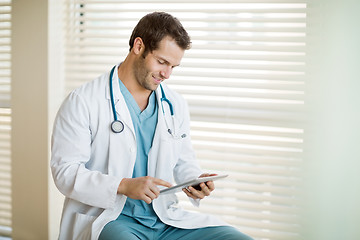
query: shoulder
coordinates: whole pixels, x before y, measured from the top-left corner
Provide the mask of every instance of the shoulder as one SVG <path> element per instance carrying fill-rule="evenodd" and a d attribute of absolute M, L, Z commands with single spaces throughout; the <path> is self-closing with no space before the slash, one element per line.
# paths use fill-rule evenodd
<path fill-rule="evenodd" d="M 58 112 L 70 113 L 68 112 L 76 112 L 78 115 L 82 112 L 89 112 L 92 107 L 93 110 L 95 106 L 99 106 L 102 102 L 106 103 L 106 99 L 107 79 L 107 72 L 93 80 L 86 83 L 71 91 L 64 100 Z"/>
<path fill-rule="evenodd" d="M 79 87 L 73 90 L 70 94 L 76 94 L 85 97 L 89 96 L 94 97 L 101 95 L 103 95 L 105 96 L 107 84 L 108 84 L 108 80 L 109 74 L 107 73 L 105 73 L 101 75 L 93 80 L 89 82 L 85 83 Z M 104 94 L 99 94 L 101 93 L 103 93 Z"/>

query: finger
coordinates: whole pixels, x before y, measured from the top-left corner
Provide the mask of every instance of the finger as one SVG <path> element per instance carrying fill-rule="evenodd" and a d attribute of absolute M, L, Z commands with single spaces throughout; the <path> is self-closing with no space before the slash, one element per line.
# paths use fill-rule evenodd
<path fill-rule="evenodd" d="M 201 185 L 200 183 L 201 191 L 205 196 L 209 196 L 210 195 L 210 191 L 207 185 L 208 184 L 203 183 Z"/>
<path fill-rule="evenodd" d="M 215 189 L 215 185 L 213 181 L 209 181 L 207 182 L 206 183 L 207 187 L 209 188 L 210 192 L 214 190 Z"/>
<path fill-rule="evenodd" d="M 190 194 L 189 190 L 188 190 L 185 188 L 182 189 L 182 190 L 188 197 Z"/>
<path fill-rule="evenodd" d="M 201 192 L 203 191 L 198 191 L 194 188 L 191 186 L 189 186 L 188 189 L 192 195 L 196 197 L 197 198 L 203 199 L 205 197 L 203 193 Z"/>
<path fill-rule="evenodd" d="M 157 198 L 156 194 L 150 189 L 148 189 L 145 193 L 146 196 L 152 200 L 155 200 L 153 199 Z"/>
<path fill-rule="evenodd" d="M 149 197 L 145 195 L 144 195 L 142 199 L 140 199 L 144 201 L 148 204 L 150 204 L 152 201 L 153 200 Z"/>
<path fill-rule="evenodd" d="M 189 192 L 190 191 L 184 188 L 183 191 L 188 197 L 195 199 L 197 199 L 197 197 L 196 197 Z"/>
<path fill-rule="evenodd" d="M 154 184 L 163 186 L 167 187 L 171 187 L 172 185 L 172 184 L 168 182 L 161 179 L 155 178 L 154 177 L 153 182 Z"/>
<path fill-rule="evenodd" d="M 200 175 L 199 178 L 203 177 L 207 177 L 211 175 L 208 173 L 204 173 Z"/>
<path fill-rule="evenodd" d="M 158 197 L 160 194 L 160 190 L 156 185 L 151 187 L 150 186 L 150 191 L 151 191 L 153 195 L 154 193 L 154 198 L 153 199 Z"/>
<path fill-rule="evenodd" d="M 211 173 L 212 174 L 208 173 L 204 173 L 200 175 L 199 178 L 203 177 L 216 176 L 219 174 Z"/>

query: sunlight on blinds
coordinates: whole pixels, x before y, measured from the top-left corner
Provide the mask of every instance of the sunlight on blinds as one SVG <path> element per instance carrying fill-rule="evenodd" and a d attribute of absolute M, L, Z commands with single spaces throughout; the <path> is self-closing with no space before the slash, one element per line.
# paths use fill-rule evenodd
<path fill-rule="evenodd" d="M 206 171 L 229 174 L 228 179 L 216 181 L 217 189 L 210 198 L 203 201 L 199 209 L 195 209 L 186 201 L 181 201 L 182 206 L 191 210 L 215 214 L 257 239 L 285 240 L 300 239 L 300 223 L 298 195 L 300 190 L 303 155 L 303 123 L 306 32 L 306 2 L 286 0 L 276 1 L 228 1 L 221 3 L 217 1 L 123 1 L 84 1 L 68 0 L 66 4 L 66 42 L 65 65 L 66 92 L 110 69 L 115 64 L 124 59 L 129 50 L 128 41 L 133 28 L 141 17 L 152 11 L 166 11 L 180 19 L 192 38 L 192 49 L 186 52 L 180 67 L 176 68 L 172 76 L 166 83 L 185 97 L 189 104 L 191 115 L 192 140 L 200 163 Z M 179 194 L 180 199 L 185 200 L 183 195 Z"/>

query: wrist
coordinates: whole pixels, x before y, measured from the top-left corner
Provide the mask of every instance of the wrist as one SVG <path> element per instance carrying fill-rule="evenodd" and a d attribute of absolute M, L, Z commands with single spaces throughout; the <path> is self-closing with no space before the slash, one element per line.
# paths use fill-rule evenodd
<path fill-rule="evenodd" d="M 117 192 L 119 194 L 125 194 L 126 190 L 126 183 L 128 182 L 128 178 L 123 178 L 120 183 L 118 187 Z"/>

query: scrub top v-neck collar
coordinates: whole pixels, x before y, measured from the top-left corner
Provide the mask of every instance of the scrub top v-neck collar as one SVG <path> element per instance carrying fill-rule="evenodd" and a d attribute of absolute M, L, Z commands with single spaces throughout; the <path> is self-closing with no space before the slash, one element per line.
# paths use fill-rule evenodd
<path fill-rule="evenodd" d="M 156 98 L 155 91 L 152 92 L 149 97 L 148 103 L 145 109 L 142 112 L 141 110 L 137 103 L 132 95 L 120 79 L 119 78 L 119 82 L 120 90 L 124 97 L 128 107 L 130 111 L 136 115 L 140 123 L 149 118 L 155 113 L 156 105 Z"/>

